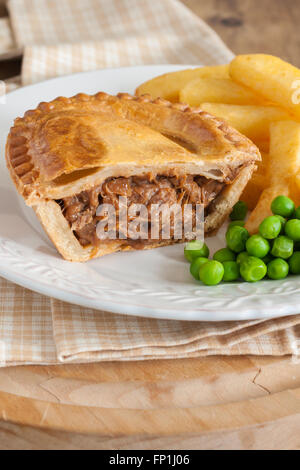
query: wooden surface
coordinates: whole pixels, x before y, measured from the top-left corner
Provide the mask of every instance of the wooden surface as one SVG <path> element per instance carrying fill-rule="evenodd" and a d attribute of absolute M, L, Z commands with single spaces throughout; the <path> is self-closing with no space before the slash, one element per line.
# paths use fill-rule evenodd
<path fill-rule="evenodd" d="M 208 358 L 170 361 L 166 360 L 124 363 L 110 363 L 45 367 L 19 367 L 0 369 L 0 407 L 2 419 L 0 423 L 0 444 L 2 449 L 21 448 L 39 448 L 156 449 L 300 449 L 300 365 L 289 358 L 209 357 Z"/>
<path fill-rule="evenodd" d="M 293 363 L 290 358 L 224 358 L 128 363 L 114 363 L 74 366 L 40 367 L 24 367 L 0 369 L 0 449 L 235 449 L 300 449 L 300 364 Z M 294 0 L 182 0 L 186 5 L 211 25 L 235 53 L 263 52 L 276 54 L 300 67 L 298 30 L 300 19 L 299 2 Z M 20 74 L 21 60 L 0 62 L 0 79 Z M 4 11 L 1 6 L 4 0 L 0 2 L 0 16 Z"/>
<path fill-rule="evenodd" d="M 299 67 L 300 67 L 299 44 L 300 7 L 299 0 L 182 0 L 182 2 L 208 23 L 221 37 L 224 41 L 232 50 L 235 54 L 248 53 L 265 53 L 277 55 Z"/>

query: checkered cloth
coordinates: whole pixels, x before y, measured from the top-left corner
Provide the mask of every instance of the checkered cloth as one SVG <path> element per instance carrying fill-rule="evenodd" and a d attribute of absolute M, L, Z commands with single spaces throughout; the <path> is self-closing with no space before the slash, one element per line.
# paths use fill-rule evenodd
<path fill-rule="evenodd" d="M 22 84 L 26 85 L 52 77 L 105 67 L 127 66 L 129 65 L 171 63 L 205 64 L 224 63 L 231 59 L 233 55 L 219 38 L 203 21 L 196 17 L 182 4 L 176 0 L 51 0 L 10 0 L 8 5 L 18 47 L 25 48 L 22 70 Z"/>
<path fill-rule="evenodd" d="M 71 305 L 31 292 L 2 279 L 0 283 L 0 364 L 51 364 L 59 362 L 85 362 L 107 360 L 140 360 L 158 358 L 176 358 L 218 354 L 227 355 L 247 354 L 264 355 L 297 354 L 300 344 L 300 315 L 286 317 L 274 320 L 212 323 L 200 322 L 185 322 L 128 317 Z M 28 84 L 54 76 L 111 66 L 163 63 L 214 64 L 228 62 L 233 55 L 214 32 L 177 0 L 10 0 L 8 6 L 17 46 L 24 49 L 21 84 Z M 14 80 L 7 84 L 9 89 L 21 85 Z"/>
<path fill-rule="evenodd" d="M 15 42 L 13 37 L 12 30 L 10 24 L 10 22 L 8 18 L 0 18 L 0 54 L 5 54 L 10 52 L 16 48 Z"/>

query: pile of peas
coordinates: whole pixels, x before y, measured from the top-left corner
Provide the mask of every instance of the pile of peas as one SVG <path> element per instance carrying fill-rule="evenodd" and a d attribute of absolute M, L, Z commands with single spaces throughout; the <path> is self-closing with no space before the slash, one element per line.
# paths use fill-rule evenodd
<path fill-rule="evenodd" d="M 248 209 L 246 204 L 242 200 L 235 204 L 230 216 L 231 222 L 226 233 L 226 240 L 227 246 L 215 252 L 212 260 L 208 260 L 209 250 L 205 243 L 195 240 L 187 243 L 184 250 L 185 257 L 190 263 L 190 271 L 193 277 L 207 285 L 216 285 L 223 281 L 235 281 L 241 278 L 248 282 L 256 282 L 261 280 L 266 276 L 273 280 L 284 279 L 289 273 L 300 274 L 300 206 L 296 209 L 294 203 L 290 198 L 281 195 L 272 200 L 271 210 L 274 215 L 264 218 L 259 227 L 259 233 L 250 236 L 244 225 Z"/>

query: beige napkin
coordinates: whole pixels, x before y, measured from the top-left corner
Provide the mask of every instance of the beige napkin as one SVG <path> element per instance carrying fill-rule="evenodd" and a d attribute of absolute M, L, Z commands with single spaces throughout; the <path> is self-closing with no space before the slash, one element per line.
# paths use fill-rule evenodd
<path fill-rule="evenodd" d="M 246 354 L 263 355 L 299 354 L 300 346 L 300 315 L 286 317 L 274 320 L 212 323 L 206 322 L 188 322 L 156 320 L 114 314 L 80 307 L 42 296 L 0 279 L 0 364 L 50 364 L 60 362 L 84 362 L 106 360 L 140 360 L 158 358 L 177 358 L 219 354 L 228 355 Z M 214 32 L 177 0 L 38 0 L 10 0 L 8 5 L 14 34 L 18 46 L 24 48 L 24 57 L 21 80 L 22 84 L 28 84 L 51 77 L 84 70 L 91 70 L 103 67 L 157 63 L 215 64 L 228 62 L 233 55 Z M 18 82 L 10 82 L 8 88 L 19 86 Z"/>
<path fill-rule="evenodd" d="M 5 54 L 15 49 L 15 43 L 12 32 L 9 20 L 8 18 L 0 18 L 0 54 Z"/>
<path fill-rule="evenodd" d="M 216 34 L 203 21 L 196 17 L 181 2 L 174 0 L 41 0 L 37 2 L 32 0 L 10 0 L 8 4 L 13 28 L 18 47 L 25 48 L 22 72 L 22 83 L 26 85 L 54 76 L 106 67 L 112 67 L 130 65 L 167 63 L 204 64 L 225 63 L 234 56 Z"/>

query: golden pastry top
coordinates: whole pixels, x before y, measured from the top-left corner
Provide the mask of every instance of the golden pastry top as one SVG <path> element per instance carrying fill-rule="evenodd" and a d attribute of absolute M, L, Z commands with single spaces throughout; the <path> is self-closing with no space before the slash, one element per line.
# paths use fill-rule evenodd
<path fill-rule="evenodd" d="M 125 93 L 114 96 L 101 92 L 92 96 L 80 94 L 70 98 L 60 97 L 49 103 L 42 103 L 34 110 L 27 111 L 23 118 L 17 118 L 8 136 L 6 151 L 7 164 L 19 192 L 28 200 L 32 195 L 32 201 L 39 197 L 57 197 L 58 192 L 70 188 L 72 181 L 76 181 L 76 192 L 80 180 L 89 186 L 89 177 L 99 172 L 107 177 L 130 171 L 133 175 L 135 170 L 143 168 L 153 171 L 161 167 L 173 169 L 178 166 L 194 165 L 199 168 L 200 174 L 204 170 L 214 171 L 216 176 L 222 179 L 230 179 L 236 169 L 260 159 L 259 151 L 254 144 L 220 119 L 214 117 L 199 109 L 192 109 L 183 104 L 172 104 L 162 99 L 151 100 L 151 96 L 134 97 Z"/>

